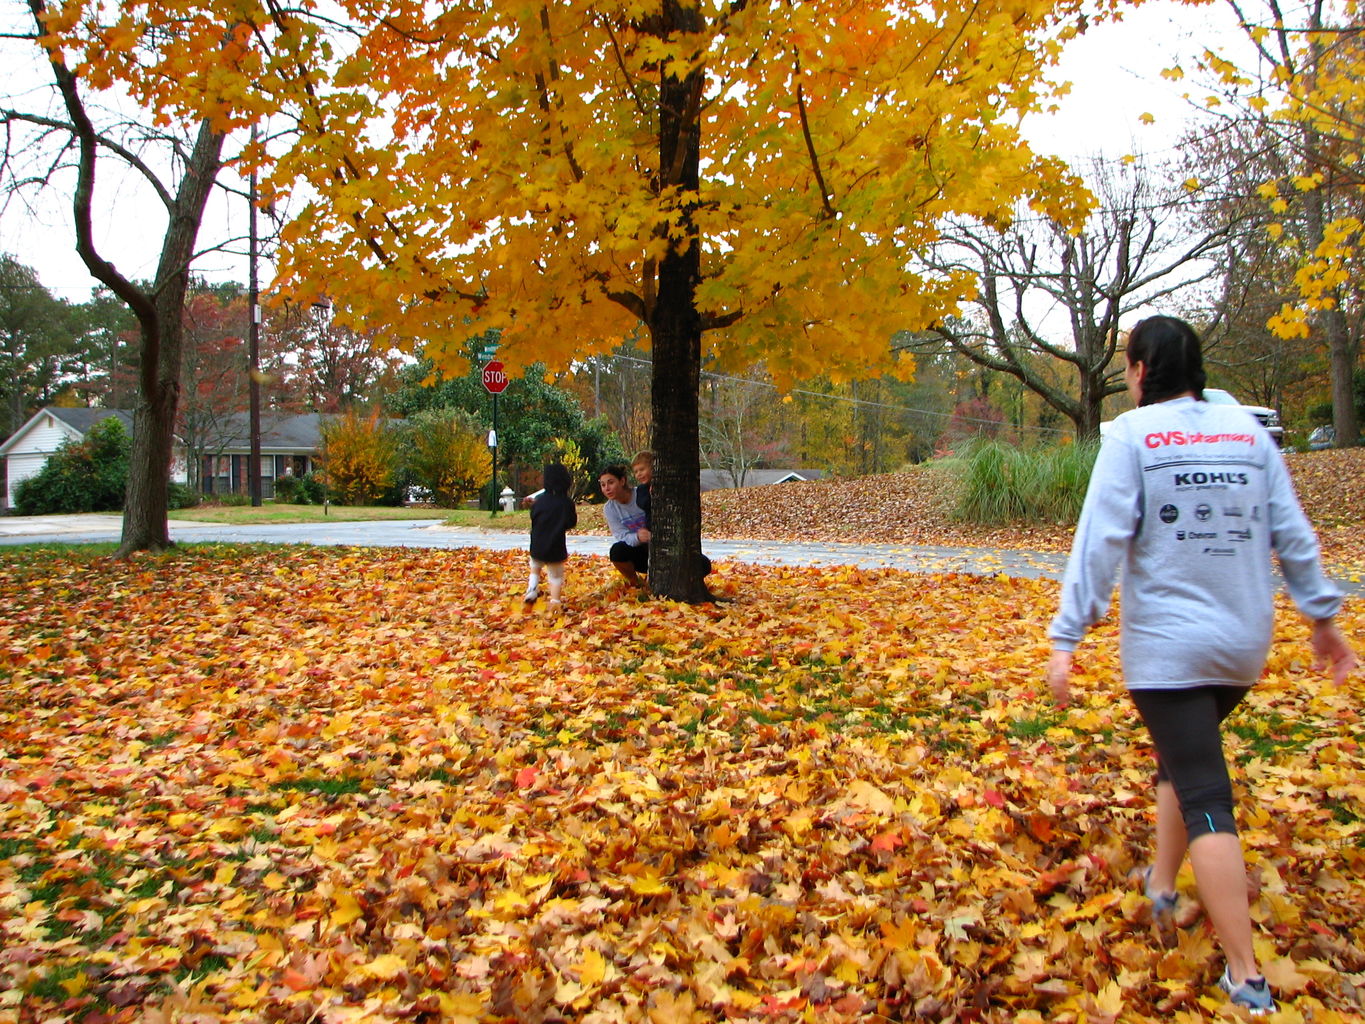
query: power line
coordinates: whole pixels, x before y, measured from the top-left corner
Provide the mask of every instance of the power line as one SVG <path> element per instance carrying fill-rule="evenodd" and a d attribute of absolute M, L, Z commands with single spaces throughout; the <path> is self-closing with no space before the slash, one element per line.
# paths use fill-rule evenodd
<path fill-rule="evenodd" d="M 848 396 L 829 394 L 796 388 L 787 393 L 899 412 L 912 413 L 947 420 L 954 419 L 954 413 L 875 401 Z M 702 370 L 701 376 L 709 379 L 726 381 L 778 391 L 776 384 L 717 372 Z M 1011 428 L 1065 436 L 1068 432 L 1062 429 L 1023 424 L 1010 424 Z M 968 416 L 956 416 L 958 421 L 989 426 L 1006 426 L 1003 422 Z M 653 365 L 650 360 L 623 354 L 610 354 L 607 358 L 648 366 Z"/>

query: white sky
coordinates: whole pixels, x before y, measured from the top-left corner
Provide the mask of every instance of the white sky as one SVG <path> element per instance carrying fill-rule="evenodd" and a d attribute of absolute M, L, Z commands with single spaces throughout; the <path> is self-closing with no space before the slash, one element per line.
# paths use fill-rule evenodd
<path fill-rule="evenodd" d="M 1127 12 L 1122 21 L 1091 26 L 1086 33 L 1067 45 L 1057 77 L 1073 83 L 1058 115 L 1036 121 L 1026 133 L 1036 148 L 1076 160 L 1101 153 L 1111 159 L 1132 153 L 1144 155 L 1156 164 L 1173 151 L 1177 137 L 1201 111 L 1185 94 L 1203 100 L 1194 73 L 1177 82 L 1161 77 L 1161 71 L 1178 64 L 1192 73 L 1194 60 L 1211 44 L 1223 51 L 1241 52 L 1250 47 L 1228 4 L 1216 2 L 1198 6 L 1166 0 L 1152 0 Z M 1142 123 L 1143 114 L 1153 115 L 1153 124 Z"/>
<path fill-rule="evenodd" d="M 1240 33 L 1226 5 L 1217 3 L 1197 8 L 1167 0 L 1153 0 L 1131 11 L 1121 23 L 1095 26 L 1069 46 L 1059 76 L 1074 83 L 1059 115 L 1035 121 L 1026 132 L 1037 149 L 1083 162 L 1099 154 L 1113 159 L 1130 152 L 1143 154 L 1158 165 L 1195 110 L 1182 94 L 1192 86 L 1189 78 L 1175 84 L 1160 77 L 1162 68 L 1192 59 L 1209 39 L 1225 42 Z M 59 296 L 76 302 L 88 298 L 94 283 L 75 253 L 68 201 L 48 193 L 30 218 L 21 204 L 12 204 L 0 217 L 0 248 L 36 269 L 43 284 Z M 95 231 L 101 252 L 128 277 L 150 277 L 154 271 L 163 223 L 158 205 L 150 206 L 134 185 L 101 179 L 102 215 Z M 216 194 L 200 243 L 246 232 L 246 201 Z M 219 252 L 203 255 L 194 269 L 211 280 L 247 281 L 246 261 L 243 255 Z M 1156 123 L 1142 124 L 1143 113 L 1153 114 Z M 268 284 L 269 268 L 262 267 L 262 285 Z M 244 240 L 233 247 L 244 251 Z"/>

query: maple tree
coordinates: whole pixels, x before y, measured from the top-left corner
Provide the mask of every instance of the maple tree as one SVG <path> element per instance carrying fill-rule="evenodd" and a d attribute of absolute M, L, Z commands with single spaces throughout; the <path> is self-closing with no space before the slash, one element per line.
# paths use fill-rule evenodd
<path fill-rule="evenodd" d="M 366 415 L 354 407 L 337 417 L 324 421 L 321 430 L 320 471 L 329 493 L 342 504 L 359 505 L 375 504 L 391 492 L 398 468 L 400 442 L 395 425 L 382 419 L 377 412 Z"/>
<path fill-rule="evenodd" d="M 1085 653 L 1075 707 L 1059 713 L 1038 692 L 1056 583 L 960 575 L 718 564 L 714 584 L 729 601 L 705 605 L 619 600 L 604 557 L 575 559 L 565 616 L 523 610 L 521 552 L 187 549 L 123 562 L 77 552 L 0 551 L 0 676 L 0 1014 L 26 1020 L 140 1021 L 602 1021 L 643 1022 L 932 1020 L 1124 1022 L 1220 1020 L 1211 930 L 1199 919 L 1170 937 L 1154 931 L 1137 886 L 1127 878 L 1150 844 L 1151 750 L 1121 691 L 1113 625 Z M 1267 675 L 1228 725 L 1233 771 L 1256 795 L 1239 806 L 1253 876 L 1258 951 L 1292 1018 L 1337 1024 L 1361 1021 L 1353 985 L 1364 967 L 1365 751 L 1358 740 L 1362 680 L 1336 690 L 1311 673 L 1303 623 L 1282 601 Z M 1342 629 L 1365 629 L 1360 607 L 1347 606 Z"/>
<path fill-rule="evenodd" d="M 111 86 L 115 68 L 137 69 L 139 33 L 125 19 L 112 24 L 76 3 L 50 10 L 45 0 L 28 0 L 33 22 L 32 40 L 47 63 L 66 120 L 6 109 L 7 123 L 28 122 L 40 128 L 64 131 L 77 152 L 73 211 L 77 251 L 92 275 L 128 306 L 137 319 L 141 338 L 133 444 L 123 523 L 122 552 L 170 545 L 166 516 L 174 426 L 179 395 L 183 308 L 197 233 L 208 197 L 222 164 L 225 135 L 202 108 L 189 118 L 191 139 L 178 154 L 184 162 L 163 180 L 148 162 L 94 120 L 85 92 Z M 166 225 L 156 278 L 148 287 L 130 281 L 98 250 L 94 230 L 96 169 L 106 158 L 123 162 L 145 180 L 165 207 Z M 137 98 L 149 104 L 159 97 L 153 77 L 140 82 L 147 91 Z M 162 115 L 167 117 L 176 107 L 167 102 Z M 221 50 L 221 25 L 214 50 Z M 162 132 L 163 143 L 173 137 Z"/>
<path fill-rule="evenodd" d="M 1269 321 L 1270 328 L 1285 338 L 1307 337 L 1314 328 L 1324 336 L 1329 359 L 1334 421 L 1339 444 L 1352 445 L 1360 429 L 1352 398 L 1352 380 L 1361 355 L 1360 311 L 1365 299 L 1358 286 L 1365 227 L 1361 204 L 1365 194 L 1365 137 L 1360 116 L 1365 59 L 1358 29 L 1362 10 L 1356 0 L 1337 3 L 1319 0 L 1286 10 L 1277 3 L 1236 0 L 1232 5 L 1254 50 L 1256 65 L 1253 69 L 1221 45 L 1210 46 L 1200 63 L 1224 86 L 1228 97 L 1250 113 L 1286 168 L 1262 182 L 1258 193 L 1278 218 L 1267 231 L 1282 244 L 1296 265 L 1295 295 Z M 1184 73 L 1177 67 L 1168 73 L 1178 78 Z"/>
<path fill-rule="evenodd" d="M 133 448 L 120 552 L 165 548 L 170 544 L 166 516 L 174 427 L 179 399 L 184 309 L 206 204 L 226 164 L 232 163 L 245 175 L 264 158 L 264 148 L 253 141 L 234 154 L 225 151 L 228 137 L 287 105 L 298 86 L 297 61 L 320 40 L 315 25 L 253 2 L 207 3 L 179 0 L 164 3 L 25 0 L 30 29 L 6 35 L 29 44 L 28 56 L 45 70 L 51 89 L 27 89 L 27 80 L 17 75 L 0 116 L 8 128 L 4 171 L 12 188 L 70 185 L 77 252 L 92 276 L 132 312 L 138 328 L 137 386 Z M 165 215 L 160 227 L 161 249 L 151 281 L 135 281 L 120 271 L 109 251 L 98 244 L 95 224 L 111 196 L 96 187 L 116 167 L 122 188 L 147 194 Z M 41 103 L 51 93 L 57 111 Z"/>
<path fill-rule="evenodd" d="M 337 413 L 379 401 L 396 386 L 402 365 L 401 357 L 390 345 L 383 327 L 360 332 L 335 321 L 330 300 L 308 307 L 276 296 L 267 313 L 261 366 L 275 393 L 291 408 L 322 413 Z"/>
<path fill-rule="evenodd" d="M 484 433 L 480 424 L 469 414 L 459 409 L 431 409 L 419 413 L 404 423 L 400 443 L 403 464 L 413 486 L 426 490 L 431 496 L 430 500 L 441 507 L 456 507 L 475 494 L 486 477 L 488 459 Z"/>
<path fill-rule="evenodd" d="M 927 327 L 971 294 L 970 274 L 931 274 L 915 261 L 948 213 L 1007 223 L 1020 196 L 1063 221 L 1075 221 L 1084 192 L 1058 161 L 1037 159 L 1019 139 L 1018 114 L 1043 107 L 1051 93 L 1043 72 L 1085 20 L 1071 0 L 991 0 L 965 8 L 951 3 L 760 3 L 701 0 L 470 4 L 445 8 L 437 19 L 417 0 L 359 0 L 346 6 L 352 35 L 331 62 L 317 67 L 297 146 L 279 162 L 271 187 L 315 198 L 285 230 L 287 277 L 346 281 L 352 299 L 408 336 L 439 363 L 462 364 L 472 331 L 501 330 L 499 357 L 513 370 L 543 360 L 557 367 L 614 346 L 643 323 L 651 350 L 655 520 L 650 584 L 656 594 L 689 601 L 706 597 L 700 565 L 698 386 L 704 358 L 735 370 L 763 360 L 780 385 L 826 372 L 844 378 L 896 367 L 888 342 L 894 330 Z"/>

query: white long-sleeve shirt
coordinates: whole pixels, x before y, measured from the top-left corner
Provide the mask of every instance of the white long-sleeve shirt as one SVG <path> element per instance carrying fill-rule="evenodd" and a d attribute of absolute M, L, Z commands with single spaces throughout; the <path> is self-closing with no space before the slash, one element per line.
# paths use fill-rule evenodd
<path fill-rule="evenodd" d="M 646 517 L 644 511 L 637 505 L 633 490 L 631 498 L 627 503 L 612 499 L 605 502 L 603 508 L 604 518 L 609 531 L 615 541 L 625 543 L 633 547 L 641 545 L 637 532 L 646 527 Z"/>
<path fill-rule="evenodd" d="M 1061 605 L 1048 631 L 1056 649 L 1073 650 L 1089 627 L 1105 615 L 1112 596 L 1115 571 L 1122 562 L 1121 658 L 1127 687 L 1134 689 L 1171 689 L 1206 684 L 1251 685 L 1262 671 L 1272 635 L 1274 585 L 1270 555 L 1275 550 L 1291 596 L 1303 614 L 1315 619 L 1333 616 L 1342 602 L 1342 591 L 1322 574 L 1316 537 L 1298 502 L 1282 458 L 1274 442 L 1257 421 L 1243 410 L 1182 398 L 1138 408 L 1117 418 L 1106 436 L 1094 467 L 1063 582 Z"/>

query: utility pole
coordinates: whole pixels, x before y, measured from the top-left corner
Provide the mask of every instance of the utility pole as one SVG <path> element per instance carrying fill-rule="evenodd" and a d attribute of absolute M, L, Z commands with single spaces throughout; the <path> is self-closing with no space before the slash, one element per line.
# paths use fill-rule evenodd
<path fill-rule="evenodd" d="M 258 277 L 257 173 L 253 166 L 249 181 L 249 278 L 248 385 L 249 407 L 249 461 L 248 478 L 251 507 L 260 507 L 262 503 L 259 344 L 261 318 Z M 253 149 L 258 135 L 253 125 L 252 133 Z"/>

